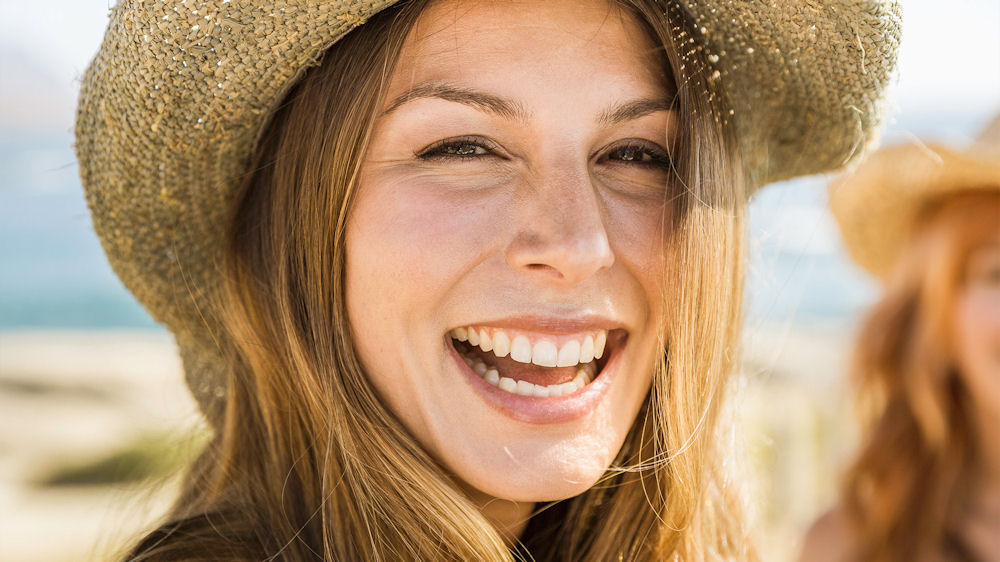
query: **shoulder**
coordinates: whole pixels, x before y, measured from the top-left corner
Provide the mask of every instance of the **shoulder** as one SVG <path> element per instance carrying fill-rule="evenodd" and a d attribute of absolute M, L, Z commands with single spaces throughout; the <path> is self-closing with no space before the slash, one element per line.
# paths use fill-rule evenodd
<path fill-rule="evenodd" d="M 812 525 L 805 538 L 799 562 L 847 562 L 855 559 L 856 539 L 849 523 L 845 509 L 841 506 L 837 505 L 819 517 Z"/>

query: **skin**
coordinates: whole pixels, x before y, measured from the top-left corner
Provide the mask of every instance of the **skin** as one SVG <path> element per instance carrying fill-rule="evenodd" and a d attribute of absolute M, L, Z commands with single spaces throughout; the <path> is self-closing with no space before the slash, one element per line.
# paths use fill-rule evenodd
<path fill-rule="evenodd" d="M 676 117 L 668 108 L 672 97 L 653 44 L 637 21 L 605 1 L 437 2 L 424 12 L 406 42 L 364 162 L 347 230 L 347 305 L 360 356 L 372 382 L 390 410 L 507 537 L 519 536 L 535 502 L 569 498 L 590 488 L 614 459 L 646 396 L 657 354 L 667 247 L 665 188 L 670 178 L 664 163 Z M 526 424 L 490 406 L 469 382 L 450 352 L 449 331 L 460 326 L 507 320 L 537 331 L 558 330 L 562 322 L 596 315 L 625 329 L 629 337 L 619 353 L 618 375 L 594 408 L 574 421 Z M 638 100 L 638 110 L 607 117 Z M 479 98 L 453 94 L 475 90 Z M 458 139 L 442 149 L 440 141 Z"/>

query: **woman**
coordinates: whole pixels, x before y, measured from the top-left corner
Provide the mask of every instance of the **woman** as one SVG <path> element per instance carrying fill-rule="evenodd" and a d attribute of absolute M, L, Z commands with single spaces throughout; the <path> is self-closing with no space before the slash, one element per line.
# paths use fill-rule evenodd
<path fill-rule="evenodd" d="M 135 294 L 176 335 L 190 386 L 216 431 L 165 522 L 130 551 L 133 559 L 240 559 L 437 560 L 725 558 L 752 557 L 714 434 L 721 396 L 735 357 L 742 277 L 743 204 L 749 192 L 767 181 L 839 166 L 873 139 L 898 37 L 898 5 L 875 2 L 808 11 L 715 3 L 603 2 L 329 2 L 261 7 L 239 2 L 120 4 L 103 46 L 83 81 L 77 131 L 82 173 L 97 228 L 115 268 Z M 830 88 L 825 79 L 831 68 L 850 79 Z"/>
<path fill-rule="evenodd" d="M 853 372 L 869 428 L 847 475 L 839 506 L 815 524 L 806 545 L 803 560 L 921 561 L 942 560 L 984 561 L 1000 559 L 1000 276 L 1000 118 L 965 152 L 937 146 L 909 145 L 883 150 L 862 166 L 856 174 L 831 186 L 831 202 L 850 252 L 859 263 L 884 281 L 886 293 L 865 320 L 859 335 Z"/>

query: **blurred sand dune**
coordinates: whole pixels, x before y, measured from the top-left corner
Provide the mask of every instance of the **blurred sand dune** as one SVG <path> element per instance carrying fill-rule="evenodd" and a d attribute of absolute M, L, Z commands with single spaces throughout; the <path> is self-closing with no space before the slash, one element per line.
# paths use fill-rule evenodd
<path fill-rule="evenodd" d="M 174 486 L 168 481 L 151 493 L 148 485 L 122 483 L 106 486 L 45 486 L 40 482 L 60 469 L 114 452 L 119 447 L 148 435 L 176 434 L 179 440 L 199 427 L 200 417 L 182 382 L 180 365 L 169 336 L 159 332 L 0 332 L 0 560 L 34 561 L 106 559 L 124 540 L 165 509 Z"/>

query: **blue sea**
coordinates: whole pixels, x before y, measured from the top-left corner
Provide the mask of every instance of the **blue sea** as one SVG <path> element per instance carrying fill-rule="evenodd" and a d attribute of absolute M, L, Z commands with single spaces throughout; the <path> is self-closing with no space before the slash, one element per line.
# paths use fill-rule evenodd
<path fill-rule="evenodd" d="M 0 132 L 0 330 L 43 329 L 100 329 L 109 328 L 160 329 L 114 275 L 93 232 L 79 179 L 69 134 L 26 135 Z M 793 323 L 848 323 L 877 296 L 877 285 L 847 260 L 826 206 L 825 177 L 810 177 L 767 187 L 751 200 L 750 217 L 747 314 L 750 324 Z M 945 140 L 966 139 L 980 126 L 981 116 L 943 114 L 910 121 L 901 119 L 890 127 L 889 140 L 928 134 Z"/>

